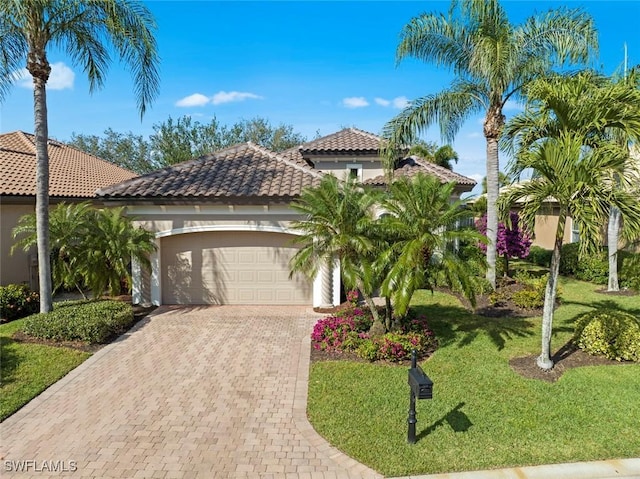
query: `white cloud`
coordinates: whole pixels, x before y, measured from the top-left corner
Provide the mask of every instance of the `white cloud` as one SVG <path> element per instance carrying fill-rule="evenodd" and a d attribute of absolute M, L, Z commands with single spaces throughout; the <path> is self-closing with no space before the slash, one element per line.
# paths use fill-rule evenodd
<path fill-rule="evenodd" d="M 228 92 L 224 91 L 220 91 L 212 96 L 211 102 L 215 105 L 233 102 L 238 102 L 243 101 L 247 99 L 261 99 L 264 98 L 254 93 L 246 92 L 242 92 L 234 91 Z"/>
<path fill-rule="evenodd" d="M 470 178 L 471 178 L 477 182 L 479 184 L 481 183 L 485 176 L 484 174 L 474 173 L 476 174 L 465 175 Z"/>
<path fill-rule="evenodd" d="M 385 107 L 389 106 L 391 103 L 390 101 L 382 98 L 376 97 L 374 100 L 377 104 Z"/>
<path fill-rule="evenodd" d="M 397 97 L 392 100 L 393 106 L 393 107 L 397 109 L 402 109 L 409 105 L 409 100 L 404 96 L 400 96 L 398 97 Z"/>
<path fill-rule="evenodd" d="M 369 104 L 365 98 L 363 97 L 347 97 L 349 98 L 344 98 L 342 102 L 344 107 L 349 108 L 359 108 L 369 106 Z"/>
<path fill-rule="evenodd" d="M 175 105 L 179 107 L 186 107 L 203 106 L 207 104 L 211 101 L 209 97 L 199 93 L 195 93 L 177 101 Z"/>
<path fill-rule="evenodd" d="M 62 62 L 58 62 L 51 64 L 51 70 L 47 85 L 47 90 L 56 90 L 73 89 L 74 84 L 75 74 L 72 69 L 67 66 Z M 17 81 L 17 85 L 24 88 L 33 89 L 33 83 L 32 78 L 26 68 L 24 68 L 15 73 L 15 77 Z"/>

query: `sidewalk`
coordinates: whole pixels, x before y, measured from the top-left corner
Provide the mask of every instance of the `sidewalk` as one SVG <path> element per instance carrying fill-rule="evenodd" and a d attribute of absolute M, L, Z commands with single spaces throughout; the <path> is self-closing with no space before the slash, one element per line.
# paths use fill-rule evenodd
<path fill-rule="evenodd" d="M 617 478 L 640 479 L 640 458 L 627 459 L 548 465 L 524 467 L 483 471 L 476 471 L 427 475 L 414 475 L 403 478 L 391 478 L 395 479 L 612 479 Z"/>

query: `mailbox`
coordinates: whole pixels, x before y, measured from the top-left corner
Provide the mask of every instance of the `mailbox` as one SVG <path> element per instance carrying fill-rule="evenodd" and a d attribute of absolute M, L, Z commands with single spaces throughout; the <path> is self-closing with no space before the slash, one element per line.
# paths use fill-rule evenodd
<path fill-rule="evenodd" d="M 413 367 L 409 369 L 408 382 L 416 399 L 432 399 L 433 381 L 426 375 L 422 369 L 419 367 Z"/>

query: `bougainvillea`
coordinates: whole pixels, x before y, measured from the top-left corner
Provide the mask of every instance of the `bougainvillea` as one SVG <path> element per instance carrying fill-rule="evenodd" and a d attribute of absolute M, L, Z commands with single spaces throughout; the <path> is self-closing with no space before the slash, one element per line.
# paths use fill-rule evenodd
<path fill-rule="evenodd" d="M 511 226 L 509 227 L 500 221 L 498 226 L 497 239 L 497 253 L 506 258 L 524 258 L 528 255 L 530 246 L 532 241 L 528 234 L 519 228 L 519 215 L 515 212 L 510 212 L 510 218 Z M 486 235 L 487 227 L 487 217 L 484 215 L 476 221 L 476 227 L 479 232 Z M 482 243 L 478 246 L 486 253 L 486 245 Z"/>

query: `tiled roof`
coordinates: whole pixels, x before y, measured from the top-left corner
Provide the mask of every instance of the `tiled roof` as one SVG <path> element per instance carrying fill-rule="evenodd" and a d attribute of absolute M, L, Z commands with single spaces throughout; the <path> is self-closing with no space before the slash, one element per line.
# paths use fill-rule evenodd
<path fill-rule="evenodd" d="M 459 185 L 463 185 L 472 187 L 476 185 L 476 181 L 472 179 L 459 174 L 440 166 L 427 161 L 423 160 L 416 156 L 412 156 L 402 160 L 394 171 L 394 177 L 411 177 L 419 173 L 421 173 L 438 178 L 443 183 L 454 182 Z M 387 184 L 387 178 L 383 175 L 381 175 L 367 180 L 366 179 L 365 184 L 381 186 Z"/>
<path fill-rule="evenodd" d="M 98 191 L 98 195 L 103 198 L 137 198 L 202 199 L 207 198 L 212 199 L 260 197 L 264 198 L 291 197 L 299 195 L 304 187 L 318 185 L 322 174 L 283 156 L 251 143 L 244 143 L 192 160 L 153 172 Z"/>
<path fill-rule="evenodd" d="M 302 154 L 342 154 L 356 152 L 378 153 L 380 146 L 381 138 L 371 133 L 354 128 L 347 128 L 333 134 L 305 143 L 299 147 Z"/>
<path fill-rule="evenodd" d="M 53 197 L 93 198 L 97 189 L 135 177 L 135 173 L 72 147 L 50 139 L 48 146 L 49 158 L 49 194 Z M 32 196 L 36 194 L 36 162 L 35 135 L 17 131 L 0 135 L 0 195 Z"/>

